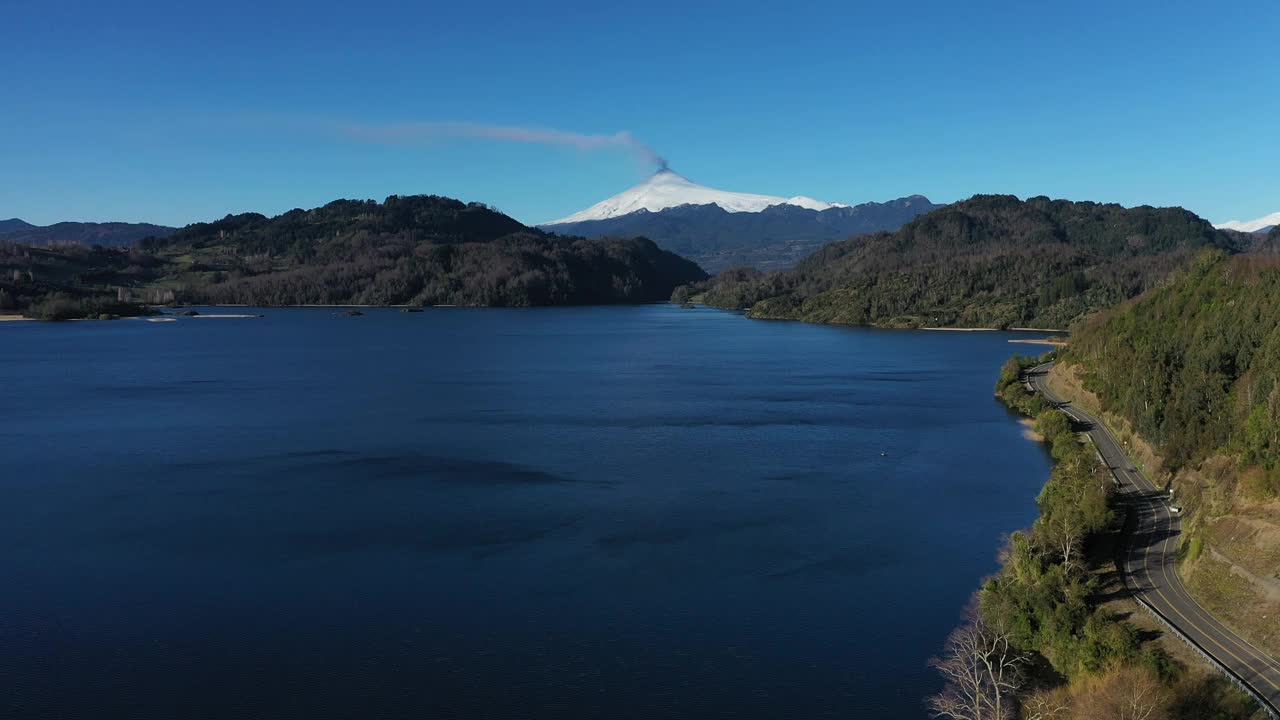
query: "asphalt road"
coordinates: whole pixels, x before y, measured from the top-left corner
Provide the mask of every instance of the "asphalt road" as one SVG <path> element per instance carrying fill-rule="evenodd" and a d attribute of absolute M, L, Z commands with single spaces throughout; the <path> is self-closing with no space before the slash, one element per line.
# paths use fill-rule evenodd
<path fill-rule="evenodd" d="M 1103 459 L 1115 476 L 1127 510 L 1125 545 L 1121 552 L 1122 570 L 1127 586 L 1156 613 L 1248 687 L 1273 716 L 1280 717 L 1280 663 L 1227 628 L 1192 598 L 1177 573 L 1176 562 L 1180 517 L 1170 508 L 1177 505 L 1177 500 L 1155 486 L 1133 463 L 1112 433 L 1098 418 L 1054 396 L 1047 386 L 1046 376 L 1052 362 L 1028 370 L 1027 379 L 1040 394 L 1072 418 L 1078 429 L 1088 432 Z"/>

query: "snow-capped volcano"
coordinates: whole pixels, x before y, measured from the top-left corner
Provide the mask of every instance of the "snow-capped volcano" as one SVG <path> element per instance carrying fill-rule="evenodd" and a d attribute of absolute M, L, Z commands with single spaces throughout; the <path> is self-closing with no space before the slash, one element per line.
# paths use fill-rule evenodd
<path fill-rule="evenodd" d="M 1280 211 L 1254 220 L 1246 221 L 1242 221 L 1234 220 L 1215 225 L 1216 228 L 1221 229 L 1234 230 L 1242 232 L 1257 232 L 1280 224 Z"/>
<path fill-rule="evenodd" d="M 791 205 L 818 211 L 848 206 L 824 202 L 803 196 L 789 198 L 724 191 L 697 184 L 669 169 L 663 168 L 644 182 L 568 217 L 546 223 L 545 226 L 609 219 L 644 210 L 654 212 L 683 205 L 716 205 L 728 212 L 759 212 L 773 205 Z"/>

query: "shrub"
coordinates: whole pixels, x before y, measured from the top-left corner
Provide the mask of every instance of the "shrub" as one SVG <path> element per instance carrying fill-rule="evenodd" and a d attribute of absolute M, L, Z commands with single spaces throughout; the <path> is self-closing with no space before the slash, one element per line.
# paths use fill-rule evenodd
<path fill-rule="evenodd" d="M 1193 535 L 1190 539 L 1188 546 L 1186 557 L 1187 562 L 1194 562 L 1201 554 L 1203 550 L 1203 539 L 1198 535 Z"/>
<path fill-rule="evenodd" d="M 54 295 L 29 307 L 24 314 L 28 317 L 42 320 L 59 321 L 86 317 L 86 313 L 80 302 L 64 295 Z"/>

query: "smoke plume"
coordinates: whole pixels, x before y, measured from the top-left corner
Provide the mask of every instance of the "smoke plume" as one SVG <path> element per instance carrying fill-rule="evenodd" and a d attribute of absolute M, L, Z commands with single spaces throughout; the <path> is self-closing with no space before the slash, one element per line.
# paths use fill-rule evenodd
<path fill-rule="evenodd" d="M 653 149 L 636 139 L 631 133 L 624 131 L 613 134 L 586 134 L 547 128 L 531 128 L 470 123 L 446 122 L 428 122 L 379 126 L 363 125 L 351 126 L 346 129 L 352 137 L 368 142 L 391 143 L 407 143 L 467 138 L 563 146 L 589 151 L 605 149 L 621 149 L 629 152 L 644 162 L 666 170 L 667 161 Z"/>

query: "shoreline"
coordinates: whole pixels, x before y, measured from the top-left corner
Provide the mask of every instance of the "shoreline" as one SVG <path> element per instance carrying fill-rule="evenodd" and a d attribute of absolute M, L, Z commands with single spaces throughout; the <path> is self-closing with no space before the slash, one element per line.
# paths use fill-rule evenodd
<path fill-rule="evenodd" d="M 199 307 L 222 308 L 241 308 L 248 307 L 271 308 L 364 308 L 372 309 L 383 308 L 449 307 L 465 307 L 463 306 L 441 304 L 426 306 L 410 304 L 294 304 L 272 305 L 228 304 L 217 304 L 193 303 L 175 307 Z M 464 306 L 468 307 L 486 307 L 484 306 Z M 171 307 L 169 306 L 154 306 L 158 307 Z"/>
<path fill-rule="evenodd" d="M 1058 333 L 1064 334 L 1070 331 L 1065 330 L 1045 328 L 1016 327 L 1002 328 L 974 327 L 944 327 L 930 326 L 926 327 L 915 328 L 920 330 L 937 331 L 964 332 L 1035 332 Z M 1012 340 L 1009 342 L 1033 342 L 1029 340 L 1024 341 Z"/>
<path fill-rule="evenodd" d="M 1280 670 L 1268 654 L 1258 649 L 1225 619 L 1189 592 L 1177 563 L 1182 530 L 1178 511 L 1160 484 L 1151 480 L 1131 452 L 1128 440 L 1121 440 L 1102 414 L 1093 417 L 1074 402 L 1052 394 L 1048 386 L 1053 360 L 1025 369 L 1020 380 L 1036 387 L 1030 392 L 1081 427 L 1071 427 L 1071 432 L 1085 435 L 1100 466 L 1106 468 L 1119 491 L 1109 499 L 1122 523 L 1104 532 L 1117 532 L 1108 560 L 1097 569 L 1113 568 L 1121 578 L 1121 598 L 1149 612 L 1159 635 L 1152 639 L 1162 647 L 1172 646 L 1192 651 L 1180 656 L 1192 662 L 1204 658 L 1202 669 L 1234 683 L 1264 710 L 1274 716 L 1273 700 L 1265 687 L 1275 687 L 1274 673 Z M 1157 560 L 1153 564 L 1147 552 L 1130 555 L 1127 550 L 1140 542 L 1144 533 L 1158 537 Z M 1199 624 L 1197 618 L 1207 618 L 1218 626 Z M 1252 664 L 1255 659 L 1263 660 L 1261 672 Z M 1090 603 L 1102 612 L 1108 603 Z M 1166 650 L 1171 656 L 1179 656 L 1178 650 Z M 1055 460 L 1055 473 L 1063 461 Z"/>
<path fill-rule="evenodd" d="M 1010 343 L 1028 344 L 1041 345 L 1046 345 L 1056 347 L 1064 347 L 1068 344 L 1066 341 L 1044 338 L 1042 339 L 1011 339 L 1007 341 Z"/>

